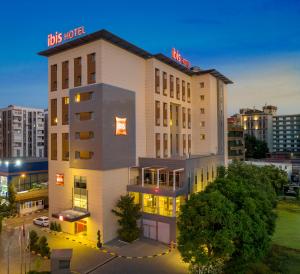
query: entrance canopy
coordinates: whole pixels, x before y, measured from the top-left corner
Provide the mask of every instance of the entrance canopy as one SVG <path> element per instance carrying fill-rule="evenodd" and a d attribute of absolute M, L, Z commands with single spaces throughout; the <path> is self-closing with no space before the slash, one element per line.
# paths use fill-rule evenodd
<path fill-rule="evenodd" d="M 53 213 L 52 216 L 53 217 L 58 219 L 62 221 L 75 222 L 90 216 L 90 213 L 86 211 L 82 211 L 74 209 L 67 209 L 69 210 L 65 210 L 58 213 Z"/>

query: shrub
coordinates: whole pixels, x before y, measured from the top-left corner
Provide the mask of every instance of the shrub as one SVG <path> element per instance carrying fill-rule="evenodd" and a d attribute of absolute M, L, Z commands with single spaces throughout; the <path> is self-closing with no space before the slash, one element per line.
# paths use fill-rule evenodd
<path fill-rule="evenodd" d="M 43 257 L 47 256 L 48 258 L 50 255 L 50 248 L 48 246 L 47 238 L 44 236 L 43 236 L 39 239 L 38 244 L 38 251 L 41 255 Z"/>
<path fill-rule="evenodd" d="M 34 230 L 31 230 L 29 234 L 29 249 L 32 251 L 37 251 L 38 248 L 37 243 L 39 238 L 37 234 Z"/>

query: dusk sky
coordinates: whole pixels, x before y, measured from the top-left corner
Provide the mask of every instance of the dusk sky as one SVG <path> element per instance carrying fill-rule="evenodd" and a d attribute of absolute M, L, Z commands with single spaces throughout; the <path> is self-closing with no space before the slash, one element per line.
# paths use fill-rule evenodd
<path fill-rule="evenodd" d="M 235 82 L 229 86 L 228 109 L 229 114 L 237 112 L 240 107 L 260 107 L 266 103 L 278 106 L 280 114 L 300 113 L 300 0 L 294 0 L 206 1 L 70 1 L 2 1 L 1 6 L 0 80 L 1 108 L 10 104 L 47 108 L 47 59 L 36 54 L 47 47 L 47 35 L 56 31 L 65 32 L 79 26 L 85 26 L 86 32 L 90 33 L 104 28 L 142 48 L 152 53 L 163 53 L 170 57 L 172 47 L 176 47 L 191 63 L 204 69 L 215 68 Z"/>

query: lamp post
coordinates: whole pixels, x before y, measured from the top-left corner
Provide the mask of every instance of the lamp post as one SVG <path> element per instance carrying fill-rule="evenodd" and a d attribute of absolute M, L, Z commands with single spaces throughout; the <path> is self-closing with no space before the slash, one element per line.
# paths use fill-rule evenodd
<path fill-rule="evenodd" d="M 18 185 L 19 187 L 19 191 L 17 192 L 20 192 L 21 188 L 20 190 L 21 186 L 21 178 L 23 178 L 23 180 L 26 176 L 24 173 L 19 176 L 19 181 Z"/>

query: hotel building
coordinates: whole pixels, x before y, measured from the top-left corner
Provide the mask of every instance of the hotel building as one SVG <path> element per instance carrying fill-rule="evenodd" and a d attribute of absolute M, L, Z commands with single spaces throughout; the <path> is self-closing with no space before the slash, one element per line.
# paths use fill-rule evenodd
<path fill-rule="evenodd" d="M 43 109 L 30 108 L 11 105 L 6 108 L 0 109 L 0 158 L 27 158 L 25 157 L 34 158 L 41 158 L 45 157 L 45 117 Z"/>
<path fill-rule="evenodd" d="M 105 30 L 101 30 L 40 52 L 40 55 L 48 57 L 49 79 L 49 209 L 50 217 L 57 218 L 61 223 L 64 232 L 84 234 L 90 240 L 96 241 L 97 232 L 99 228 L 104 242 L 111 240 L 117 236 L 117 219 L 111 211 L 122 194 L 130 193 L 141 206 L 142 216 L 140 223 L 144 236 L 167 243 L 176 240 L 176 217 L 180 208 L 191 193 L 203 190 L 216 176 L 218 166 L 227 164 L 227 86 L 231 81 L 214 69 L 204 70 L 196 67 L 190 68 L 162 54 L 152 54 L 128 42 Z"/>

